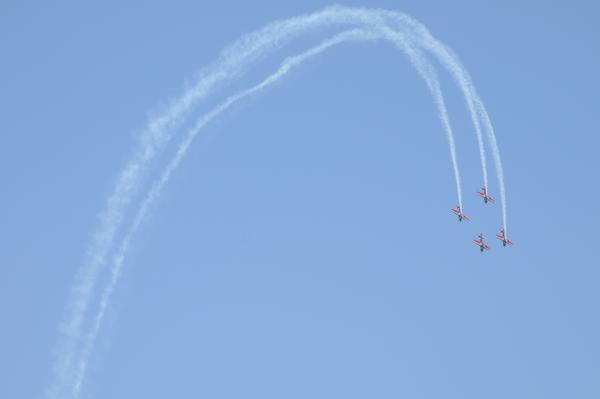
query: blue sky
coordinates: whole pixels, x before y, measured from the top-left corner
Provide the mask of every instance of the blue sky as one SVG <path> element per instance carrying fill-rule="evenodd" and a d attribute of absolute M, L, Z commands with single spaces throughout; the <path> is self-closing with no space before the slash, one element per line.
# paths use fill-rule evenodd
<path fill-rule="evenodd" d="M 592 398 L 600 396 L 600 359 L 596 249 L 598 210 L 597 122 L 600 55 L 596 17 L 599 8 L 592 2 L 466 2 L 374 1 L 342 4 L 389 8 L 416 17 L 458 54 L 470 73 L 495 125 L 506 174 L 509 228 L 516 245 L 506 250 L 494 242 L 492 252 L 481 255 L 470 241 L 481 231 L 491 237 L 500 226 L 499 205 L 484 206 L 474 194 L 482 186 L 477 145 L 462 96 L 446 73 L 440 75 L 457 141 L 468 223 L 458 224 L 449 212 L 457 201 L 446 141 L 427 88 L 401 53 L 384 43 L 343 44 L 308 62 L 274 87 L 233 107 L 205 129 L 169 182 L 135 238 L 90 362 L 82 397 L 343 398 L 385 397 L 436 398 Z M 52 381 L 53 353 L 69 292 L 102 209 L 120 171 L 130 157 L 137 132 L 191 81 L 196 71 L 214 60 L 225 45 L 273 20 L 320 9 L 330 3 L 309 0 L 292 4 L 272 1 L 238 2 L 122 2 L 38 4 L 7 0 L 0 11 L 0 47 L 2 51 L 0 176 L 3 182 L 0 266 L 0 354 L 0 398 L 40 398 Z M 252 86 L 274 70 L 282 59 L 311 47 L 328 35 L 313 34 L 277 51 L 207 103 L 214 104 L 237 89 Z M 491 178 L 491 193 L 497 196 L 497 183 Z"/>

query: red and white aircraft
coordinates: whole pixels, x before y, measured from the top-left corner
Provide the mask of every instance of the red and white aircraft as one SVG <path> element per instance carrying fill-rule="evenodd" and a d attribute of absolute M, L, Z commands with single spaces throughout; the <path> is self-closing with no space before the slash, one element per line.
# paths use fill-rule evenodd
<path fill-rule="evenodd" d="M 486 187 L 482 187 L 482 191 L 476 193 L 485 200 L 483 202 L 487 204 L 488 202 L 495 203 L 495 201 L 487 192 L 487 191 Z"/>
<path fill-rule="evenodd" d="M 508 245 L 513 245 L 513 242 L 509 239 L 506 236 L 504 229 L 501 229 L 499 234 L 496 235 L 497 238 L 502 241 L 504 247 L 506 247 Z"/>
<path fill-rule="evenodd" d="M 463 219 L 469 221 L 467 220 L 471 220 L 462 212 L 460 205 L 457 205 L 456 209 L 452 209 L 452 212 L 458 217 L 458 221 L 461 222 Z"/>
<path fill-rule="evenodd" d="M 484 238 L 483 234 L 479 234 L 478 237 L 478 239 L 474 240 L 473 240 L 475 244 L 479 246 L 480 250 L 480 252 L 489 251 L 492 249 L 484 242 Z"/>

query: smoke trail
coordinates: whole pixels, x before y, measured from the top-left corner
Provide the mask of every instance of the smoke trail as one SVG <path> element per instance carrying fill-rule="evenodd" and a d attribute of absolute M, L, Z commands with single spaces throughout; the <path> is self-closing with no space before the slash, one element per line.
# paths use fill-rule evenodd
<path fill-rule="evenodd" d="M 438 58 L 455 79 L 463 93 L 469 107 L 474 125 L 476 128 L 482 163 L 486 164 L 479 122 L 482 121 L 486 131 L 494 160 L 501 200 L 503 228 L 507 233 L 507 218 L 506 193 L 502 163 L 499 149 L 491 120 L 482 101 L 479 96 L 472 81 L 469 74 L 453 51 L 429 34 L 429 37 L 423 43 L 425 47 L 438 57 Z M 485 186 L 487 190 L 487 178 L 484 174 L 486 181 Z"/>
<path fill-rule="evenodd" d="M 367 26 L 380 16 L 382 11 L 332 7 L 316 13 L 275 22 L 255 32 L 248 34 L 228 48 L 224 50 L 215 64 L 201 73 L 197 83 L 172 104 L 162 115 L 149 121 L 146 127 L 141 133 L 138 149 L 118 177 L 115 187 L 99 217 L 99 227 L 91 238 L 82 267 L 78 271 L 68 299 L 64 317 L 60 325 L 60 338 L 57 347 L 54 367 L 55 383 L 49 390 L 50 396 L 55 396 L 60 386 L 71 377 L 69 372 L 81 340 L 85 317 L 96 286 L 96 281 L 101 268 L 106 263 L 107 255 L 112 248 L 114 240 L 124 219 L 125 212 L 136 194 L 148 168 L 160 152 L 172 138 L 172 132 L 179 126 L 194 104 L 204 98 L 219 85 L 243 74 L 244 70 L 268 51 L 280 47 L 293 38 L 308 31 L 327 26 L 346 25 Z M 411 20 L 400 15 L 398 19 Z"/>
<path fill-rule="evenodd" d="M 333 46 L 347 40 L 372 40 L 376 36 L 361 30 L 355 30 L 342 33 L 297 56 L 286 59 L 277 71 L 258 84 L 251 88 L 229 97 L 226 101 L 209 112 L 200 119 L 193 128 L 189 130 L 184 140 L 180 145 L 175 156 L 168 165 L 143 201 L 135 218 L 128 232 L 122 242 L 114 258 L 110 280 L 103 293 L 100 301 L 99 310 L 96 316 L 91 330 L 86 341 L 77 370 L 73 391 L 73 397 L 78 397 L 87 366 L 87 361 L 102 322 L 110 297 L 120 275 L 125 255 L 129 247 L 132 238 L 139 228 L 151 205 L 158 196 L 162 188 L 166 183 L 185 155 L 193 140 L 201 129 L 236 102 L 250 95 L 258 92 L 282 78 L 294 67 Z"/>
<path fill-rule="evenodd" d="M 487 164 L 483 136 L 481 131 L 479 111 L 475 104 L 477 96 L 474 87 L 466 70 L 461 64 L 457 56 L 446 46 L 441 42 L 432 36 L 425 26 L 417 21 L 404 15 L 400 15 L 396 12 L 388 11 L 382 11 L 386 18 L 402 29 L 409 26 L 412 31 L 412 38 L 418 46 L 428 50 L 437 57 L 442 64 L 450 73 L 463 93 L 471 118 L 475 131 L 477 139 L 483 178 L 485 188 L 488 189 L 488 177 Z"/>
<path fill-rule="evenodd" d="M 396 44 L 399 48 L 407 53 L 420 74 L 425 80 L 434 98 L 451 147 L 451 153 L 457 181 L 460 201 L 460 182 L 452 132 L 449 122 L 447 112 L 435 70 L 410 43 L 401 35 L 385 27 L 380 27 L 372 31 L 360 30 L 353 30 L 341 33 L 300 55 L 286 59 L 277 71 L 257 85 L 230 97 L 222 104 L 203 116 L 188 133 L 171 162 L 167 166 L 159 179 L 155 183 L 142 203 L 134 220 L 114 257 L 110 280 L 102 295 L 98 312 L 82 352 L 73 391 L 75 397 L 79 395 L 87 367 L 87 360 L 92 349 L 100 328 L 110 298 L 120 275 L 124 260 L 132 238 L 139 228 L 151 205 L 160 194 L 162 189 L 187 152 L 194 139 L 202 128 L 236 102 L 248 96 L 256 93 L 279 80 L 287 74 L 291 68 L 341 42 L 351 40 L 360 40 L 364 41 L 385 38 Z"/>
<path fill-rule="evenodd" d="M 450 48 L 432 36 L 425 26 L 418 22 L 392 11 L 382 11 L 386 18 L 392 21 L 402 29 L 409 25 L 414 34 L 413 38 L 420 46 L 434 54 L 442 64 L 450 73 L 463 93 L 477 136 L 485 188 L 488 189 L 488 177 L 485 152 L 480 122 L 484 125 L 492 152 L 499 187 L 502 212 L 503 229 L 507 232 L 507 204 L 503 170 L 500 152 L 492 123 L 483 102 L 479 96 L 470 76 L 458 57 Z"/>
<path fill-rule="evenodd" d="M 425 81 L 437 107 L 438 113 L 448 141 L 453 169 L 455 180 L 459 207 L 463 209 L 461 180 L 456 151 L 455 141 L 443 95 L 436 72 L 432 65 L 428 62 L 421 51 L 415 47 L 412 38 L 413 34 L 409 31 L 395 31 L 384 25 L 379 28 L 382 37 L 390 41 L 407 54 L 411 62 L 421 76 Z"/>
<path fill-rule="evenodd" d="M 70 372 L 74 359 L 81 343 L 82 333 L 86 313 L 93 296 L 100 269 L 105 263 L 128 207 L 138 191 L 144 175 L 151 163 L 171 139 L 173 131 L 178 127 L 194 105 L 218 86 L 242 74 L 245 68 L 255 62 L 268 51 L 282 46 L 288 41 L 304 32 L 326 26 L 347 24 L 352 25 L 365 24 L 359 11 L 353 10 L 341 12 L 335 7 L 315 13 L 275 22 L 257 31 L 243 37 L 223 52 L 215 64 L 201 73 L 197 83 L 177 100 L 160 116 L 151 120 L 140 135 L 140 141 L 138 149 L 118 177 L 115 187 L 99 217 L 99 227 L 93 235 L 85 256 L 84 263 L 77 273 L 67 303 L 65 314 L 59 328 L 60 338 L 56 349 L 54 367 L 55 381 L 48 391 L 50 397 L 58 397 L 59 391 L 72 376 Z"/>
<path fill-rule="evenodd" d="M 474 98 L 479 114 L 483 121 L 487 131 L 494 158 L 498 181 L 500 190 L 503 222 L 503 229 L 506 237 L 508 237 L 507 220 L 506 197 L 506 192 L 504 182 L 504 176 L 500 153 L 493 127 L 491 121 L 483 103 L 477 94 L 474 92 Z"/>
<path fill-rule="evenodd" d="M 160 151 L 172 139 L 172 132 L 189 112 L 193 105 L 206 96 L 219 85 L 241 75 L 245 69 L 268 51 L 280 47 L 286 42 L 301 34 L 321 27 L 342 25 L 373 26 L 390 17 L 405 30 L 404 35 L 415 37 L 408 41 L 418 43 L 440 57 L 432 48 L 428 38 L 435 40 L 422 25 L 403 14 L 380 10 L 355 9 L 340 7 L 332 7 L 316 13 L 279 21 L 246 36 L 224 51 L 213 67 L 206 70 L 196 84 L 168 109 L 164 115 L 150 122 L 141 136 L 140 148 L 121 174 L 101 216 L 100 226 L 87 252 L 87 259 L 77 276 L 69 302 L 70 306 L 63 323 L 64 341 L 61 354 L 55 365 L 56 381 L 49 391 L 54 396 L 80 372 L 74 371 L 74 363 L 81 364 L 76 358 L 78 350 L 87 353 L 88 339 L 81 333 L 86 311 L 92 297 L 100 267 L 104 265 L 119 227 L 122 223 L 125 211 L 137 192 L 145 171 Z M 459 177 L 452 134 L 437 78 L 425 79 L 433 95 L 449 141 L 460 203 L 462 203 Z M 462 89 L 468 104 L 475 93 Z M 482 152 L 482 163 L 486 180 L 485 161 Z M 480 140 L 478 123 L 473 120 Z M 416 66 L 420 63 L 415 57 L 411 57 Z M 421 55 L 418 51 L 413 49 L 413 55 Z M 428 73 L 420 71 L 422 76 Z M 484 109 L 478 105 L 478 110 Z"/>
<path fill-rule="evenodd" d="M 171 140 L 173 131 L 179 126 L 194 104 L 204 98 L 219 85 L 242 74 L 245 68 L 255 62 L 268 51 L 283 46 L 286 42 L 303 33 L 326 26 L 339 25 L 367 25 L 370 16 L 360 10 L 344 9 L 333 7 L 316 13 L 274 22 L 259 30 L 243 37 L 231 46 L 223 51 L 216 63 L 202 72 L 197 83 L 169 107 L 164 114 L 151 120 L 141 133 L 139 148 L 118 177 L 115 187 L 99 217 L 99 227 L 93 235 L 87 251 L 83 265 L 76 274 L 75 281 L 70 293 L 64 317 L 59 329 L 62 337 L 59 341 L 54 369 L 57 383 L 48 391 L 56 392 L 60 382 L 69 378 L 67 374 L 79 345 L 86 313 L 92 298 L 100 269 L 106 262 L 106 258 L 125 216 L 125 211 L 138 191 L 144 174 L 161 149 Z"/>

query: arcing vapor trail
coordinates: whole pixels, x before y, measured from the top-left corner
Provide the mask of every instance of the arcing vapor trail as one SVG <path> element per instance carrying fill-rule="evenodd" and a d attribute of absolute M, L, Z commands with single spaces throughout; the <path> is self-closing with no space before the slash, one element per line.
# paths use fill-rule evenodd
<path fill-rule="evenodd" d="M 174 131 L 196 103 L 210 94 L 215 88 L 240 75 L 251 65 L 269 51 L 282 46 L 290 40 L 304 33 L 324 27 L 341 25 L 362 26 L 371 25 L 378 16 L 379 11 L 331 7 L 319 12 L 274 22 L 259 30 L 243 37 L 224 51 L 213 65 L 202 72 L 196 84 L 188 90 L 167 109 L 162 115 L 151 120 L 141 133 L 139 146 L 117 179 L 115 187 L 99 217 L 99 226 L 91 238 L 82 267 L 78 271 L 67 302 L 67 307 L 60 326 L 60 336 L 54 364 L 54 382 L 49 389 L 49 396 L 58 397 L 62 387 L 73 377 L 71 372 L 77 352 L 81 349 L 83 332 L 87 311 L 95 291 L 100 271 L 106 260 L 125 217 L 126 210 L 139 190 L 140 185 L 148 168 L 171 139 Z"/>
<path fill-rule="evenodd" d="M 424 41 L 424 47 L 436 55 L 440 61 L 448 69 L 463 92 L 465 98 L 470 111 L 477 134 L 482 164 L 484 165 L 484 182 L 486 189 L 488 188 L 487 177 L 487 171 L 485 165 L 485 154 L 479 121 L 483 122 L 488 138 L 489 144 L 492 150 L 499 188 L 501 200 L 503 228 L 508 236 L 506 201 L 506 194 L 502 164 L 500 152 L 497 142 L 492 123 L 483 102 L 479 96 L 471 79 L 467 71 L 458 58 L 449 48 L 433 38 Z"/>
<path fill-rule="evenodd" d="M 507 235 L 507 204 L 503 170 L 500 152 L 492 123 L 484 104 L 479 96 L 468 72 L 461 62 L 458 56 L 447 46 L 432 36 L 425 26 L 418 22 L 396 12 L 388 11 L 382 11 L 386 19 L 392 21 L 393 25 L 403 28 L 409 24 L 414 33 L 413 38 L 419 46 L 432 53 L 450 73 L 463 93 L 477 136 L 485 188 L 488 189 L 488 176 L 484 144 L 481 129 L 481 122 L 484 125 L 493 156 L 501 200 L 503 228 Z"/>
<path fill-rule="evenodd" d="M 193 141 L 202 128 L 236 102 L 244 98 L 257 93 L 281 79 L 294 67 L 336 45 L 345 41 L 358 40 L 365 41 L 385 38 L 393 42 L 401 49 L 407 52 L 413 63 L 425 80 L 433 95 L 443 124 L 446 130 L 451 147 L 451 153 L 457 179 L 459 175 L 454 150 L 454 141 L 440 87 L 433 68 L 409 43 L 403 36 L 385 27 L 371 30 L 355 29 L 341 33 L 313 48 L 299 55 L 287 58 L 275 72 L 260 83 L 248 89 L 229 97 L 226 101 L 200 118 L 193 128 L 189 130 L 174 156 L 141 204 L 134 220 L 117 251 L 114 257 L 109 282 L 102 293 L 98 312 L 95 317 L 91 331 L 86 338 L 77 369 L 73 391 L 75 398 L 79 395 L 87 367 L 87 361 L 101 326 L 110 298 L 119 278 L 125 257 L 133 237 L 137 231 L 151 206 L 187 152 Z M 459 179 L 456 184 L 461 184 Z"/>
<path fill-rule="evenodd" d="M 138 191 L 143 177 L 150 164 L 173 137 L 173 132 L 197 102 L 210 94 L 217 86 L 242 75 L 246 68 L 260 58 L 269 50 L 276 49 L 300 34 L 326 26 L 338 26 L 380 27 L 379 35 L 393 41 L 407 52 L 434 97 L 451 146 L 451 154 L 454 154 L 453 138 L 438 82 L 433 69 L 415 46 L 424 48 L 441 58 L 439 48 L 446 49 L 443 44 L 436 42 L 432 45 L 429 41 L 434 40 L 424 26 L 402 14 L 388 11 L 332 7 L 316 13 L 276 22 L 246 36 L 224 51 L 212 67 L 204 71 L 197 83 L 169 108 L 162 116 L 151 121 L 142 133 L 139 148 L 118 178 L 116 186 L 101 215 L 99 229 L 93 237 L 84 263 L 77 275 L 63 323 L 63 337 L 55 364 L 55 380 L 48 392 L 52 398 L 78 397 L 89 354 L 92 348 L 112 290 L 118 278 L 125 254 L 132 236 L 138 228 L 149 206 L 156 197 L 192 141 L 194 133 L 180 145 L 178 153 L 144 201 L 115 256 L 109 282 L 100 298 L 99 311 L 91 321 L 88 335 L 82 333 L 87 311 L 93 295 L 101 267 L 105 264 L 125 215 L 125 211 Z M 316 48 L 300 56 L 287 59 L 279 70 L 283 73 L 274 80 L 267 80 L 250 90 L 229 98 L 225 103 L 202 118 L 195 128 L 199 129 L 234 102 L 272 83 L 281 77 L 294 65 L 339 42 L 341 36 L 346 35 L 344 40 L 359 39 L 356 32 L 349 31 L 331 40 L 329 45 L 314 53 Z M 468 104 L 476 104 L 478 113 L 485 112 L 483 106 L 473 90 L 465 90 L 463 82 L 452 73 L 462 89 Z M 393 30 L 381 28 L 385 19 L 391 19 L 400 29 L 391 40 Z M 460 184 L 455 154 L 452 157 L 460 200 Z M 441 61 L 448 68 L 457 63 L 454 55 Z M 475 125 L 480 140 L 479 128 Z M 493 137 L 493 130 L 487 134 Z M 362 33 L 368 36 L 375 33 Z M 457 68 L 459 74 L 464 70 Z M 485 168 L 483 153 L 482 161 Z"/>
<path fill-rule="evenodd" d="M 493 153 L 498 182 L 500 190 L 503 222 L 503 228 L 506 236 L 508 237 L 507 219 L 506 200 L 506 193 L 504 181 L 504 176 L 500 153 L 493 127 L 491 121 L 483 103 L 479 97 L 474 92 L 474 99 L 477 109 L 483 120 L 488 136 Z"/>
<path fill-rule="evenodd" d="M 131 240 L 139 228 L 144 218 L 154 201 L 159 195 L 162 189 L 187 152 L 193 140 L 201 129 L 236 102 L 250 95 L 258 92 L 282 78 L 295 66 L 337 44 L 350 39 L 361 40 L 369 40 L 375 38 L 367 32 L 359 30 L 355 30 L 342 33 L 297 56 L 286 59 L 277 71 L 258 84 L 230 97 L 223 103 L 200 118 L 193 128 L 189 130 L 173 158 L 154 184 L 142 203 L 133 222 L 114 256 L 110 279 L 101 296 L 99 308 L 93 323 L 92 329 L 86 339 L 77 368 L 75 381 L 73 385 L 73 396 L 78 397 L 87 367 L 87 361 L 99 331 L 110 298 L 120 275 L 126 253 L 130 245 Z"/>
<path fill-rule="evenodd" d="M 256 93 L 275 83 L 282 78 L 294 67 L 336 45 L 343 42 L 353 40 L 365 41 L 385 38 L 391 41 L 408 54 L 419 72 L 424 78 L 434 97 L 452 149 L 451 153 L 456 175 L 459 176 L 454 149 L 454 141 L 440 87 L 433 68 L 409 43 L 403 36 L 385 27 L 371 30 L 355 29 L 341 33 L 313 48 L 297 56 L 287 58 L 282 64 L 277 71 L 255 86 L 231 96 L 223 103 L 200 118 L 194 126 L 187 133 L 173 158 L 142 202 L 134 220 L 117 251 L 113 259 L 110 280 L 102 294 L 98 312 L 94 320 L 92 328 L 86 339 L 77 369 L 73 392 L 75 397 L 79 395 L 87 367 L 88 358 L 95 342 L 111 296 L 121 273 L 125 257 L 133 237 L 138 230 L 146 214 L 168 180 L 187 152 L 194 139 L 203 127 L 239 100 Z"/>
<path fill-rule="evenodd" d="M 443 65 L 447 68 L 461 89 L 467 102 L 477 134 L 481 158 L 484 174 L 484 182 L 486 189 L 488 188 L 487 177 L 487 169 L 485 166 L 485 154 L 479 121 L 482 121 L 486 131 L 494 160 L 495 168 L 500 192 L 502 212 L 503 226 L 504 231 L 508 236 L 507 220 L 506 191 L 505 187 L 503 170 L 500 152 L 492 123 L 484 104 L 477 92 L 468 72 L 453 51 L 439 41 L 435 39 L 427 32 L 422 43 L 423 47 L 435 54 Z"/>

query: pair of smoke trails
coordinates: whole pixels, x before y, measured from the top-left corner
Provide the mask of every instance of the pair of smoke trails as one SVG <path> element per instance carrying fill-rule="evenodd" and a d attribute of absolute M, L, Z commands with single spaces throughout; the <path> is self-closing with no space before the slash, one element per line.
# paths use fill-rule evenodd
<path fill-rule="evenodd" d="M 460 203 L 460 182 L 451 129 L 435 71 L 418 48 L 423 48 L 434 54 L 451 73 L 463 91 L 476 129 L 480 150 L 483 150 L 479 119 L 483 120 L 492 144 L 497 167 L 500 163 L 493 130 L 485 109 L 464 69 L 454 54 L 430 35 L 425 27 L 404 14 L 388 11 L 332 7 L 316 13 L 276 22 L 241 39 L 224 52 L 214 67 L 205 72 L 196 85 L 171 106 L 164 115 L 151 121 L 142 135 L 139 149 L 119 177 L 113 194 L 109 197 L 105 211 L 101 214 L 100 227 L 94 236 L 87 254 L 88 258 L 79 272 L 69 302 L 69 307 L 62 326 L 65 337 L 58 349 L 58 358 L 55 365 L 56 380 L 49 390 L 51 397 L 78 397 L 87 366 L 87 360 L 92 349 L 114 287 L 118 280 L 125 256 L 132 237 L 139 227 L 150 206 L 185 154 L 197 132 L 210 121 L 237 101 L 270 85 L 282 77 L 294 66 L 334 45 L 346 40 L 371 40 L 382 38 L 390 40 L 405 51 L 425 81 L 434 98 L 449 141 Z M 106 263 L 117 232 L 124 219 L 125 212 L 137 192 L 148 166 L 172 138 L 174 131 L 197 102 L 210 94 L 218 85 L 241 75 L 244 69 L 270 50 L 280 47 L 289 40 L 311 30 L 332 25 L 357 25 L 366 29 L 344 32 L 299 56 L 288 58 L 277 72 L 258 85 L 229 98 L 224 103 L 207 114 L 189 131 L 174 157 L 144 200 L 114 257 L 108 284 L 101 295 L 99 309 L 92 321 L 88 335 L 82 332 L 85 317 L 92 298 L 100 268 Z M 485 154 L 481 151 L 484 180 L 487 188 L 487 172 L 485 168 Z M 387 23 L 397 27 L 397 32 L 390 28 Z M 500 178 L 501 193 L 504 186 Z"/>

